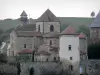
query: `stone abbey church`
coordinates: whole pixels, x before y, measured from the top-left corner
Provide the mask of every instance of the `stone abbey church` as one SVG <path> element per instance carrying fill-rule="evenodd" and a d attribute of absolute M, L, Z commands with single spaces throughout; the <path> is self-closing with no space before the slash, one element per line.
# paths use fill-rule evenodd
<path fill-rule="evenodd" d="M 47 61 L 45 60 L 51 61 L 55 59 L 55 60 L 59 60 L 59 35 L 58 35 L 60 32 L 60 22 L 58 18 L 48 9 L 37 19 L 36 24 L 29 24 L 28 18 L 26 13 L 24 10 L 20 16 L 21 25 L 19 26 L 13 31 L 12 32 L 10 35 L 10 41 L 11 47 L 7 54 L 9 55 L 7 56 L 15 56 L 19 55 L 26 54 L 28 53 L 30 56 L 33 51 L 35 54 L 36 59 L 33 60 L 40 61 Z"/>
<path fill-rule="evenodd" d="M 65 58 L 70 61 L 72 62 L 76 62 L 76 61 L 80 62 L 81 59 L 87 59 L 87 42 L 86 36 L 82 33 L 77 33 L 77 32 L 73 27 L 69 26 L 63 31 L 61 33 L 61 25 L 59 19 L 48 9 L 37 19 L 35 24 L 29 24 L 28 18 L 26 13 L 24 10 L 20 16 L 21 25 L 20 25 L 11 32 L 10 37 L 10 46 L 11 46 L 7 52 L 7 56 L 21 56 L 21 57 L 26 56 L 26 55 L 30 57 L 27 59 L 31 59 L 33 53 L 34 55 L 34 61 L 59 61 L 61 57 L 62 58 Z M 77 63 L 78 65 L 79 67 L 79 63 Z"/>

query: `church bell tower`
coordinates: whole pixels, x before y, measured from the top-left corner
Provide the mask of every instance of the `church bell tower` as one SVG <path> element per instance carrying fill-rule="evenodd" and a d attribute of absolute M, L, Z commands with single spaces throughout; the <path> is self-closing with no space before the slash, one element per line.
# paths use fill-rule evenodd
<path fill-rule="evenodd" d="M 25 11 L 24 10 L 20 16 L 20 20 L 22 25 L 26 25 L 28 22 L 28 20 L 27 15 Z"/>

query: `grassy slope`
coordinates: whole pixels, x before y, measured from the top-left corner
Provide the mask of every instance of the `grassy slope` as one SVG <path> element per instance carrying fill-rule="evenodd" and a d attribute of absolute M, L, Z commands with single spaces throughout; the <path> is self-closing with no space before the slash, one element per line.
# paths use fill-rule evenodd
<path fill-rule="evenodd" d="M 87 26 L 91 24 L 92 23 L 92 19 L 90 18 L 84 18 L 70 17 L 59 17 L 59 18 L 61 22 L 62 30 L 65 28 L 66 28 L 67 25 L 71 25 L 75 27 L 76 28 L 77 28 L 81 25 L 83 25 Z M 10 19 L 6 19 L 4 20 L 0 20 L 0 28 L 4 30 L 7 30 L 11 28 L 14 28 L 20 24 L 20 20 L 18 19 L 14 20 Z M 31 21 L 32 23 L 32 20 Z"/>
<path fill-rule="evenodd" d="M 60 19 L 62 27 L 62 30 L 65 29 L 66 26 L 64 25 L 70 25 L 76 28 L 77 29 L 80 25 L 84 25 L 88 27 L 92 22 L 93 20 L 90 18 L 84 18 L 72 17 L 62 17 L 58 18 Z"/>

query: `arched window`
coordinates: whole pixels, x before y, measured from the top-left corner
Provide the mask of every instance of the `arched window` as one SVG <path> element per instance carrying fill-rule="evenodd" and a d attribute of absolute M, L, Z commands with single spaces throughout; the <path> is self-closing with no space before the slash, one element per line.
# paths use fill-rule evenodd
<path fill-rule="evenodd" d="M 38 32 L 40 32 L 40 25 L 38 25 Z"/>
<path fill-rule="evenodd" d="M 30 75 L 34 75 L 34 68 L 31 68 L 30 71 Z"/>
<path fill-rule="evenodd" d="M 52 45 L 52 40 L 50 40 L 50 45 Z"/>
<path fill-rule="evenodd" d="M 54 30 L 54 26 L 52 24 L 50 27 L 50 32 L 53 32 Z"/>

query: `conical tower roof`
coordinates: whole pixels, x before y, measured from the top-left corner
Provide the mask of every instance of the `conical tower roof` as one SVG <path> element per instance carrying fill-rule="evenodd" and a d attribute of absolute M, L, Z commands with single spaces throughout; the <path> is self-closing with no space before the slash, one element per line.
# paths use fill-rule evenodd
<path fill-rule="evenodd" d="M 42 21 L 40 22 L 44 21 L 48 21 L 46 22 L 50 21 L 55 22 L 60 20 L 48 9 L 38 18 L 37 22 L 38 21 Z"/>
<path fill-rule="evenodd" d="M 94 20 L 90 26 L 91 27 L 100 27 L 100 10 L 99 12 Z"/>
<path fill-rule="evenodd" d="M 82 32 L 81 31 L 80 35 L 77 36 L 81 39 L 85 39 L 86 37 L 84 33 Z"/>
<path fill-rule="evenodd" d="M 25 13 L 24 9 L 20 16 L 27 16 L 26 11 Z"/>

